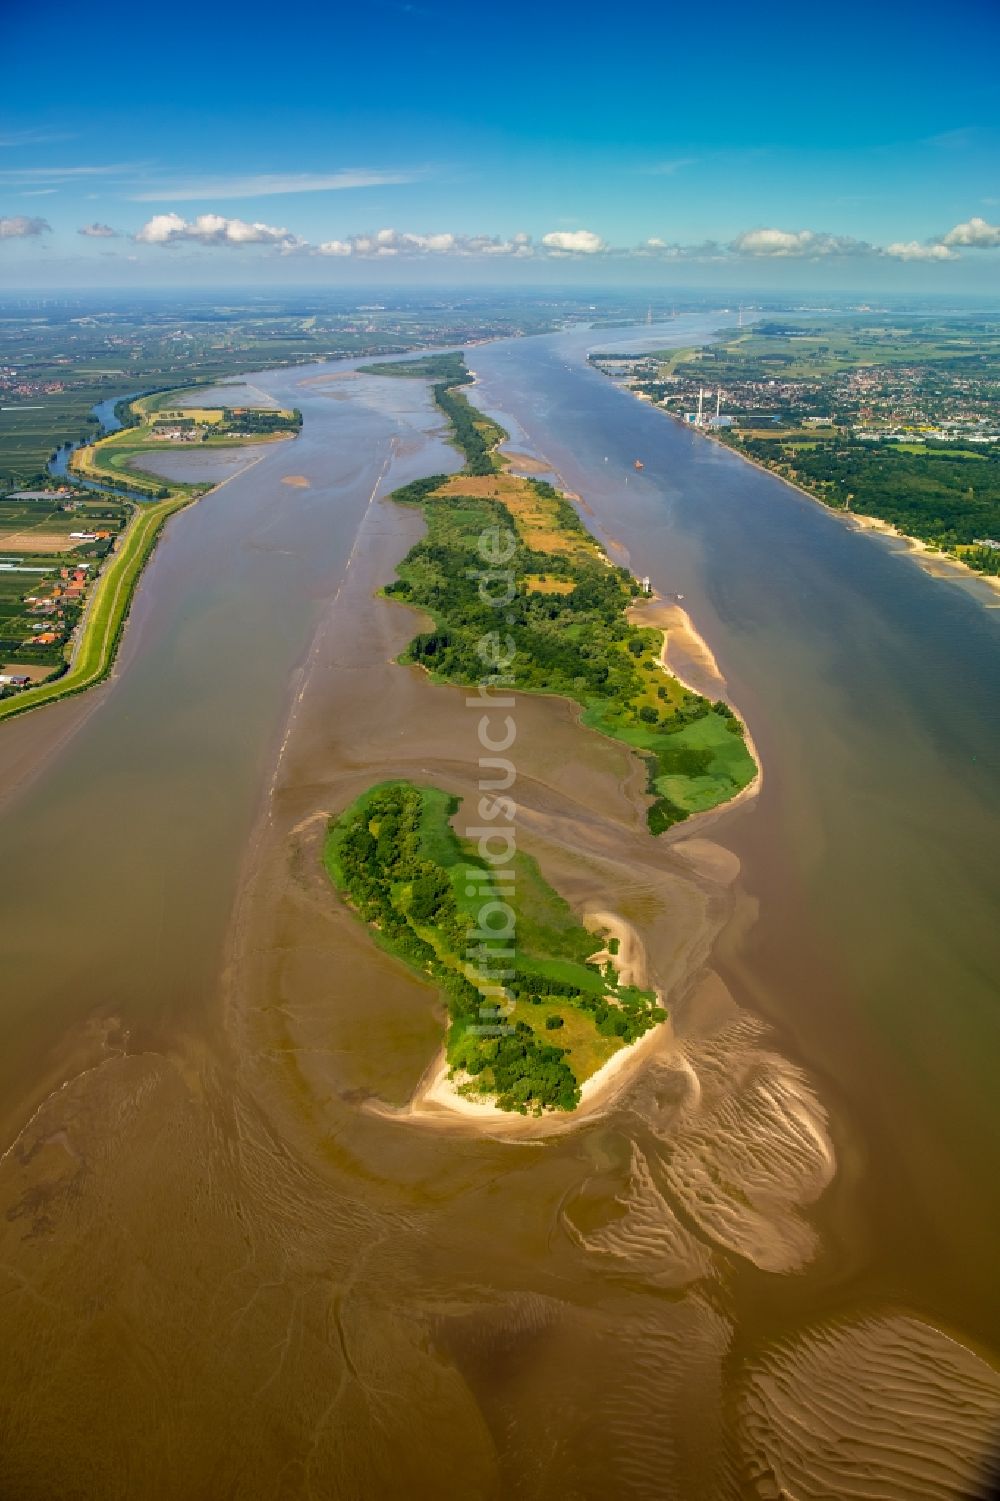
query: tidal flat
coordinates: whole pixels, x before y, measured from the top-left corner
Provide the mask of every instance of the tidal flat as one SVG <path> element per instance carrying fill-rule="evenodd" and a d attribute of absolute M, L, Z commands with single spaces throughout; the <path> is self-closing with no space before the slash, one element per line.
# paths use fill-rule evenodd
<path fill-rule="evenodd" d="M 142 583 L 117 672 L 93 711 L 53 707 L 48 751 L 26 717 L 6 744 L 23 780 L 4 806 L 5 898 L 15 936 L 8 963 L 3 1262 L 0 1488 L 19 1497 L 384 1497 L 453 1495 L 457 1473 L 468 1496 L 759 1498 L 830 1491 L 829 1451 L 847 1455 L 861 1496 L 958 1498 L 974 1479 L 1000 1407 L 989 1320 L 987 1146 L 959 1129 L 977 1102 L 947 1088 L 941 1047 L 957 1048 L 969 984 L 953 960 L 952 1007 L 933 1019 L 908 983 L 910 1070 L 897 1050 L 892 1069 L 847 967 L 831 968 L 826 918 L 857 946 L 882 866 L 881 830 L 906 837 L 900 803 L 932 754 L 915 734 L 885 767 L 876 700 L 898 715 L 901 691 L 865 677 L 886 650 L 872 612 L 892 605 L 892 576 L 868 606 L 846 588 L 840 540 L 811 552 L 828 585 L 797 575 L 803 551 L 776 482 L 743 467 L 732 481 L 652 413 L 627 416 L 603 381 L 573 372 L 571 343 L 476 351 L 485 398 L 550 429 L 533 443 L 651 573 L 662 592 L 679 592 L 758 740 L 767 774 L 761 797 L 651 839 L 643 826 L 644 771 L 626 749 L 584 728 L 568 702 L 528 695 L 517 702 L 520 832 L 549 882 L 576 908 L 614 911 L 635 928 L 671 1010 L 671 1034 L 605 1111 L 560 1134 L 505 1141 L 461 1126 L 422 1131 L 370 1108 L 407 1103 L 441 1042 L 437 996 L 384 953 L 333 895 L 319 859 L 327 820 L 379 777 L 408 777 L 473 794 L 478 744 L 463 692 L 394 662 L 421 621 L 376 593 L 420 534 L 421 517 L 381 500 L 385 490 L 447 465 L 426 391 L 367 376 L 309 388 L 306 371 L 254 378 L 306 414 L 302 437 L 176 520 Z M 980 797 L 975 771 L 940 783 L 944 842 L 966 932 L 978 913 L 964 816 Z M 844 707 L 828 627 L 869 655 L 852 673 L 859 719 Z M 597 471 L 620 423 L 621 470 L 641 450 L 647 474 L 617 495 Z M 802 914 L 819 862 L 863 887 Z M 887 1117 L 915 1132 L 927 1173 L 903 1170 Z M 915 692 L 932 722 L 938 657 L 928 653 Z M 962 1218 L 962 1280 L 940 1255 L 959 1207 Z M 950 670 L 947 608 L 919 596 Z M 864 861 L 836 839 L 857 830 L 857 801 L 869 836 Z M 981 659 L 964 603 L 959 608 L 967 670 Z M 850 775 L 858 797 L 830 808 L 823 789 Z M 880 880 L 880 932 L 891 932 L 896 909 Z M 713 511 L 727 522 L 711 553 L 701 534 Z M 670 663 L 698 684 L 694 644 Z M 918 1051 L 935 1019 L 938 1073 Z M 25 872 L 45 879 L 45 903 L 28 902 Z M 926 1254 L 913 1244 L 913 1224 L 936 1227 Z M 883 957 L 869 945 L 882 988 L 894 983 Z M 942 903 L 936 943 L 955 930 Z M 951 708 L 953 737 L 973 733 Z"/>

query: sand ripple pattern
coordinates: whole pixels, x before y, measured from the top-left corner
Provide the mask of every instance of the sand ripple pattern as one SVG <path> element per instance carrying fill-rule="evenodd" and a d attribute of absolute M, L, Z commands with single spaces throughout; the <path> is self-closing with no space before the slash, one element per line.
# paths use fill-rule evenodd
<path fill-rule="evenodd" d="M 984 1496 L 986 1458 L 1000 1431 L 1000 1376 L 968 1349 L 930 1325 L 900 1314 L 815 1333 L 763 1360 L 751 1374 L 741 1408 L 741 1426 L 753 1497 L 768 1501 L 794 1497 L 798 1501 L 959 1501 Z"/>
<path fill-rule="evenodd" d="M 806 1265 L 816 1253 L 817 1235 L 800 1211 L 817 1199 L 835 1175 L 835 1159 L 823 1109 L 803 1072 L 760 1044 L 763 1027 L 749 1019 L 737 1022 L 708 1041 L 687 1045 L 686 1056 L 700 1087 L 689 1092 L 690 1103 L 663 1133 L 671 1148 L 666 1165 L 666 1183 L 682 1209 L 714 1243 L 736 1252 L 768 1272 L 792 1272 Z"/>
<path fill-rule="evenodd" d="M 567 1227 L 575 1240 L 589 1252 L 607 1258 L 622 1270 L 637 1275 L 656 1285 L 679 1287 L 698 1280 L 709 1272 L 712 1264 L 710 1253 L 680 1222 L 657 1186 L 648 1159 L 634 1143 L 627 1189 L 614 1202 L 623 1209 L 621 1215 L 596 1231 L 584 1235 L 567 1220 Z"/>

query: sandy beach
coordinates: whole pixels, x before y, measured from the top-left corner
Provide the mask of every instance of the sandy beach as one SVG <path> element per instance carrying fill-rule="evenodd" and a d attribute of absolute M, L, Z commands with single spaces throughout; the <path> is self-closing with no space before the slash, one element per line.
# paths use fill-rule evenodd
<path fill-rule="evenodd" d="M 573 1112 L 552 1112 L 537 1116 L 499 1110 L 491 1097 L 473 1098 L 460 1091 L 467 1078 L 452 1078 L 443 1047 L 434 1060 L 408 1104 L 398 1109 L 375 1103 L 367 1106 L 372 1112 L 389 1118 L 439 1125 L 457 1123 L 503 1137 L 531 1138 L 561 1133 L 607 1109 L 653 1055 L 664 1055 L 671 1050 L 673 1038 L 669 1020 L 657 1024 L 632 1044 L 621 1047 L 581 1085 L 581 1102 Z M 592 963 L 612 962 L 622 985 L 649 986 L 647 952 L 634 926 L 617 914 L 597 907 L 584 913 L 585 927 L 619 943 L 615 954 L 607 946 L 593 955 Z M 666 1007 L 663 995 L 657 990 L 657 1003 Z"/>
<path fill-rule="evenodd" d="M 693 815 L 674 831 L 687 830 L 694 824 L 717 816 L 759 794 L 763 783 L 763 764 L 745 718 L 728 696 L 726 682 L 710 647 L 682 606 L 665 600 L 654 593 L 648 600 L 629 609 L 627 618 L 637 625 L 657 628 L 663 630 L 663 642 L 658 660 L 663 669 L 691 692 L 724 698 L 739 716 L 744 726 L 744 740 L 757 768 L 754 779 L 732 798 L 715 808 Z M 678 657 L 695 668 L 703 683 L 700 687 L 685 676 L 677 661 Z"/>

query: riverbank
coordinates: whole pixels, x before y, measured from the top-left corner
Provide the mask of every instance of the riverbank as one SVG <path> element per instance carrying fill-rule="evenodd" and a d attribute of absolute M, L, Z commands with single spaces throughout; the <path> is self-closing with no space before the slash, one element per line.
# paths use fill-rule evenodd
<path fill-rule="evenodd" d="M 0 722 L 88 690 L 107 678 L 112 670 L 135 590 L 165 525 L 175 514 L 236 478 L 234 473 L 213 484 L 162 478 L 134 467 L 146 456 L 197 455 L 203 445 L 191 442 L 161 441 L 154 434 L 158 403 L 172 399 L 173 392 L 131 398 L 128 410 L 139 419 L 131 426 L 122 426 L 92 444 L 81 445 L 69 455 L 67 475 L 92 488 L 105 490 L 128 485 L 148 499 L 127 498 L 133 510 L 111 553 L 91 587 L 72 641 L 68 666 L 59 676 L 0 700 Z M 179 408 L 169 416 L 178 423 L 177 434 L 193 415 L 201 418 L 209 435 L 204 446 L 219 456 L 245 448 L 262 449 L 298 435 L 291 411 L 268 412 L 267 420 L 283 419 L 284 427 L 275 432 L 227 432 L 224 438 L 212 436 L 209 429 L 224 425 L 219 410 Z M 263 451 L 251 455 L 238 472 L 243 472 L 263 457 Z M 250 412 L 244 423 L 261 415 Z"/>
<path fill-rule="evenodd" d="M 121 535 L 115 551 L 95 582 L 83 613 L 67 671 L 58 678 L 0 701 L 0 722 L 85 691 L 106 679 L 111 673 L 136 588 L 166 524 L 177 513 L 223 487 L 237 476 L 231 476 L 197 495 L 175 496 L 136 510 Z"/>
<path fill-rule="evenodd" d="M 330 889 L 319 857 L 325 820 L 379 776 L 431 780 L 476 806 L 477 719 L 461 691 L 394 663 L 419 625 L 409 609 L 373 596 L 422 532 L 420 512 L 369 498 L 395 433 L 403 436 L 384 488 L 447 465 L 426 390 L 309 401 L 302 440 L 169 528 L 138 593 L 114 681 L 0 737 L 38 742 L 100 705 L 31 791 L 3 809 L 4 1071 L 10 1151 L 0 1170 L 10 1439 L 3 1463 L 10 1493 L 205 1495 L 226 1475 L 270 1497 L 299 1485 L 436 1498 L 462 1482 L 490 1494 L 754 1495 L 763 1470 L 797 1494 L 837 1494 L 830 1454 L 882 1491 L 953 1501 L 955 1465 L 990 1439 L 995 1410 L 982 1413 L 983 1371 L 886 1322 L 902 1308 L 995 1356 L 995 1009 L 990 1000 L 998 874 L 984 833 L 995 810 L 996 615 L 938 588 L 737 465 L 709 464 L 684 435 L 620 401 L 566 357 L 575 345 L 524 340 L 490 351 L 490 398 L 552 456 L 662 590 L 679 589 L 763 743 L 769 784 L 753 811 L 694 824 L 656 842 L 642 828 L 636 763 L 619 742 L 583 732 L 568 700 L 527 694 L 517 699 L 519 838 L 575 912 L 614 910 L 637 928 L 670 1007 L 673 1036 L 582 1129 L 506 1139 L 447 1114 L 428 1130 L 373 1114 L 365 1101 L 407 1102 L 441 1040 L 435 992 L 384 952 Z M 90 1017 L 119 1019 L 125 1056 L 83 1074 L 101 1039 L 68 1058 L 78 1084 L 52 1095 L 27 1132 L 25 1104 Z M 829 1159 L 815 1133 L 826 1112 L 840 1170 L 825 1193 Z M 937 1452 L 942 1466 L 911 1480 L 894 1461 Z M 854 1437 L 884 1413 L 893 1449 Z M 284 373 L 264 380 L 284 405 L 302 390 Z M 640 452 L 651 484 L 620 483 Z M 675 631 L 671 659 L 701 685 Z M 282 487 L 284 468 L 309 478 L 308 491 Z"/>
<path fill-rule="evenodd" d="M 615 567 L 605 548 L 581 520 L 582 502 L 545 482 L 512 474 L 500 447 L 508 435 L 453 389 L 465 380 L 458 368 L 447 385 L 434 385 L 435 400 L 451 423 L 454 440 L 466 453 L 467 467 L 458 475 L 413 481 L 390 498 L 422 510 L 428 533 L 402 560 L 385 595 L 422 611 L 434 624 L 414 637 L 400 660 L 426 669 L 435 681 L 475 687 L 483 674 L 478 644 L 496 630 L 496 603 L 484 594 L 471 565 L 480 555 L 481 538 L 499 529 L 510 542 L 503 576 L 510 586 L 503 619 L 518 692 L 557 695 L 577 704 L 585 726 L 628 746 L 645 762 L 651 800 L 646 816 L 651 833 L 660 834 L 693 815 L 727 803 L 753 781 L 757 769 L 740 721 L 726 702 L 694 692 L 665 671 L 660 658 L 661 632 L 636 625 L 628 612 L 642 596 L 642 585 L 626 567 Z M 419 362 L 404 367 L 407 374 L 420 375 Z"/>
<path fill-rule="evenodd" d="M 668 602 L 654 592 L 648 603 L 632 606 L 628 618 L 663 631 L 663 640 L 658 660 L 663 670 L 693 694 L 713 695 L 729 703 L 734 712 L 740 712 L 729 696 L 728 686 L 708 643 L 696 628 L 689 614 L 677 603 Z M 744 741 L 756 767 L 756 772 L 748 784 L 715 810 L 705 810 L 703 816 L 713 811 L 721 812 L 758 795 L 763 785 L 764 768 L 760 753 L 754 741 L 745 717 L 740 715 Z M 694 666 L 702 681 L 700 685 L 685 675 L 685 661 Z M 684 824 L 683 832 L 686 837 L 688 826 Z"/>
<path fill-rule="evenodd" d="M 696 427 L 676 414 L 658 405 L 647 396 L 617 382 L 612 382 L 637 401 L 650 407 L 685 430 L 690 431 L 785 485 L 848 525 L 851 529 L 879 534 L 904 544 L 914 561 L 929 577 L 958 582 L 977 582 L 985 585 L 1000 598 L 1000 576 L 988 574 L 971 567 L 956 555 L 934 547 L 880 518 L 830 505 L 823 497 L 769 464 L 726 441 L 710 430 Z"/>

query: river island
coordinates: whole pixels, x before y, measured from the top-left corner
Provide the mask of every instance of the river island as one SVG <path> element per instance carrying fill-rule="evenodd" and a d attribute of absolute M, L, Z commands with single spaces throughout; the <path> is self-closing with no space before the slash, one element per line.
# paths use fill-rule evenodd
<path fill-rule="evenodd" d="M 466 465 L 457 475 L 428 475 L 393 492 L 391 502 L 421 509 L 427 532 L 405 555 L 382 595 L 416 609 L 429 619 L 398 659 L 442 682 L 480 690 L 501 681 L 516 691 L 560 696 L 579 705 L 581 724 L 629 747 L 647 765 L 648 831 L 656 836 L 749 790 L 760 775 L 743 723 L 724 699 L 710 701 L 666 670 L 666 630 L 643 621 L 651 606 L 649 587 L 612 561 L 566 496 L 545 480 L 513 474 L 501 448 L 506 432 L 470 403 L 460 388 L 472 380 L 460 353 L 362 368 L 364 374 L 428 379 Z M 496 870 L 450 827 L 459 803 L 442 789 L 397 781 L 375 785 L 331 823 L 324 856 L 330 879 L 382 945 L 440 988 L 447 999 L 446 1073 L 452 1097 L 526 1115 L 577 1109 L 588 1080 L 667 1017 L 657 991 L 632 984 L 620 957 L 623 931 L 612 914 L 588 929 L 520 851 L 502 883 Z M 510 929 L 498 934 L 508 961 L 498 984 L 490 944 L 469 947 L 483 903 L 510 912 Z M 481 538 L 503 538 L 506 587 L 499 617 L 496 595 L 483 586 Z M 487 672 L 482 645 L 497 636 L 501 624 L 508 675 Z"/>

